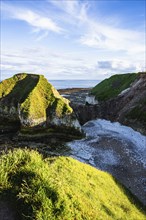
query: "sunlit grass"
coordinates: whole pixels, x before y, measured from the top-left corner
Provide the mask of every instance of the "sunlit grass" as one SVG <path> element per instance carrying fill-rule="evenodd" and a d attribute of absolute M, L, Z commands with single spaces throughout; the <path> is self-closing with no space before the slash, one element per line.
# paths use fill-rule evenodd
<path fill-rule="evenodd" d="M 20 115 L 24 118 L 28 120 L 32 121 L 36 119 L 41 119 L 41 121 L 46 121 L 47 117 L 51 117 L 56 116 L 61 117 L 65 115 L 71 114 L 73 111 L 71 107 L 69 105 L 69 101 L 61 96 L 57 91 L 48 81 L 43 75 L 20 73 L 22 74 L 17 74 L 12 77 L 1 82 L 0 83 L 0 99 L 3 98 L 3 102 L 1 104 L 2 111 L 8 113 L 8 106 L 10 111 L 12 112 L 13 107 L 15 107 L 14 111 L 16 119 L 17 117 L 18 119 L 18 105 L 20 109 Z"/>
<path fill-rule="evenodd" d="M 124 90 L 128 88 L 133 81 L 138 77 L 138 74 L 134 73 L 131 73 L 127 74 L 120 74 L 114 75 L 109 78 L 104 80 L 93 88 L 91 91 L 92 94 L 95 95 L 96 99 L 100 101 L 104 101 L 115 97 L 119 94 Z"/>
<path fill-rule="evenodd" d="M 19 208 L 18 211 L 21 216 L 23 212 L 23 219 L 54 220 L 58 219 L 59 220 L 97 220 L 95 219 L 104 220 L 113 219 L 122 220 L 142 220 L 146 219 L 146 215 L 142 212 L 142 208 L 138 208 L 137 202 L 133 198 L 122 186 L 118 184 L 112 176 L 104 172 L 98 170 L 90 166 L 77 161 L 71 158 L 65 157 L 61 157 L 42 159 L 41 155 L 34 151 L 22 150 L 14 150 L 16 151 L 10 152 L 6 155 L 1 156 L 0 161 L 1 164 L 0 169 L 0 187 L 1 195 L 8 199 L 11 198 L 11 202 L 16 203 Z"/>

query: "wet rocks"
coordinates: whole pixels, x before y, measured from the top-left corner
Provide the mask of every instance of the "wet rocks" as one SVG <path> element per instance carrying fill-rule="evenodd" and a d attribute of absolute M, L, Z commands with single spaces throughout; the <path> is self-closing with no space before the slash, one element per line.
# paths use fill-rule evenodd
<path fill-rule="evenodd" d="M 93 96 L 92 94 L 93 89 L 89 89 L 85 92 L 79 89 L 78 91 L 70 90 L 66 90 L 67 98 L 71 101 L 71 105 L 78 119 L 82 125 L 88 121 L 98 118 L 106 119 L 112 121 L 118 121 L 122 124 L 129 126 L 145 135 L 146 135 L 146 73 L 139 73 L 137 74 L 124 74 L 124 76 L 120 75 L 116 75 L 111 78 L 107 79 L 101 83 L 106 84 L 105 89 L 107 89 L 104 93 L 100 92 L 101 86 L 99 85 L 99 94 L 100 100 L 97 95 L 95 103 L 95 99 L 96 91 Z M 130 80 L 128 85 L 127 80 Z M 95 87 L 97 90 L 98 85 Z M 109 86 L 108 90 L 106 86 Z M 101 96 L 103 99 L 102 101 Z M 111 97 L 110 95 L 111 92 Z"/>

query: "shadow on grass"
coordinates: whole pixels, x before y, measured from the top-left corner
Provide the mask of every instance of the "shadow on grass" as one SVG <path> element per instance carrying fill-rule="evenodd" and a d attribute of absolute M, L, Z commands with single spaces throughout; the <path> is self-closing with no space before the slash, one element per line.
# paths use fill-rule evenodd
<path fill-rule="evenodd" d="M 132 193 L 127 187 L 122 184 L 118 182 L 118 180 L 112 176 L 113 179 L 116 185 L 120 188 L 123 193 L 127 198 L 130 202 L 132 204 L 142 213 L 146 215 L 146 206 L 134 195 Z M 128 211 L 129 211 L 126 206 L 121 206 L 121 207 L 125 213 L 126 211 L 127 213 L 128 215 Z"/>
<path fill-rule="evenodd" d="M 15 220 L 32 219 L 36 219 L 36 214 L 40 209 L 43 213 L 44 208 L 43 205 L 49 198 L 49 205 L 51 201 L 51 204 L 50 213 L 54 212 L 54 215 L 58 215 L 61 211 L 61 209 L 56 208 L 55 205 L 58 200 L 58 195 L 56 191 L 43 180 L 42 181 L 41 177 L 34 172 L 30 171 L 18 171 L 18 172 L 14 174 L 9 177 L 9 182 L 10 182 L 12 186 L 10 189 L 1 191 L 0 194 L 0 202 L 4 200 L 5 202 L 10 204 L 10 208 L 13 212 L 15 217 L 11 219 L 7 218 L 7 220 Z M 10 212 L 9 208 L 7 212 Z"/>
<path fill-rule="evenodd" d="M 32 81 L 32 77 L 31 75 L 27 75 L 24 79 L 18 81 L 10 93 L 3 98 L 1 100 L 2 104 L 8 104 L 6 105 L 11 106 L 13 104 L 16 108 L 18 104 L 19 103 L 23 103 L 26 98 L 27 98 L 29 94 L 37 84 L 39 80 L 39 76 L 34 77 Z"/>

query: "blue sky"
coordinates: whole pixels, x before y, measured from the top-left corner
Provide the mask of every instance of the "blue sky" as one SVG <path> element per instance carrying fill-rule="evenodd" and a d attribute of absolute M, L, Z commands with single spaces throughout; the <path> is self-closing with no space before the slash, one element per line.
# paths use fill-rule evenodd
<path fill-rule="evenodd" d="M 20 72 L 24 72 L 44 74 L 49 79 L 103 79 L 117 73 L 136 72 L 145 70 L 145 40 L 146 20 L 145 1 L 141 0 L 94 0 L 27 0 L 1 0 L 1 80 Z"/>

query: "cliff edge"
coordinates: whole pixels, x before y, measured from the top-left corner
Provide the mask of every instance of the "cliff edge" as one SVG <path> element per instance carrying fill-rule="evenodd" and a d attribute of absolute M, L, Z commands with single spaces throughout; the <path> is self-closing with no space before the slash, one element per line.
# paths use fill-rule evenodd
<path fill-rule="evenodd" d="M 92 89 L 91 92 L 92 96 L 95 96 L 95 99 L 98 101 L 97 110 L 98 113 L 97 116 L 113 121 L 118 121 L 123 124 L 130 126 L 136 130 L 140 131 L 142 133 L 146 134 L 146 72 L 143 72 L 139 73 L 134 73 L 115 75 L 103 81 Z"/>

